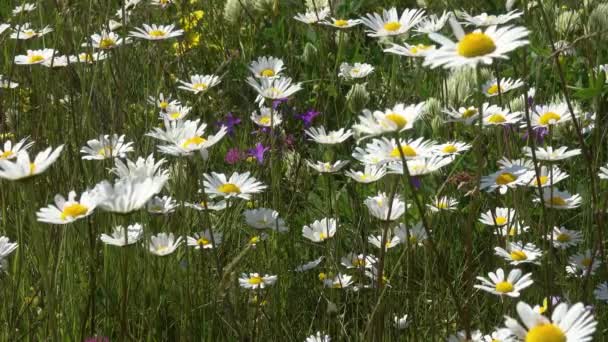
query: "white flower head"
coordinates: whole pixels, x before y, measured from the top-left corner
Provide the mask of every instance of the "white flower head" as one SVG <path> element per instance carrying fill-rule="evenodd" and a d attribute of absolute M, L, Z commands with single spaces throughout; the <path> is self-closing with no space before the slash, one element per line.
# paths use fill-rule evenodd
<path fill-rule="evenodd" d="M 158 256 L 166 256 L 172 254 L 181 244 L 183 239 L 180 235 L 176 240 L 172 232 L 168 234 L 164 233 L 159 233 L 159 234 L 151 236 L 149 244 L 149 252 Z"/>
<path fill-rule="evenodd" d="M 322 242 L 329 238 L 333 237 L 335 235 L 337 228 L 337 223 L 336 219 L 330 218 L 324 218 L 320 220 L 315 220 L 312 224 L 303 226 L 302 232 L 302 236 L 314 242 Z"/>
<path fill-rule="evenodd" d="M 113 229 L 111 235 L 103 234 L 100 235 L 100 240 L 107 245 L 109 245 L 121 247 L 134 244 L 141 240 L 143 237 L 143 227 L 140 223 L 136 223 L 131 225 L 128 225 L 125 233 L 125 228 L 122 226 L 118 226 Z"/>

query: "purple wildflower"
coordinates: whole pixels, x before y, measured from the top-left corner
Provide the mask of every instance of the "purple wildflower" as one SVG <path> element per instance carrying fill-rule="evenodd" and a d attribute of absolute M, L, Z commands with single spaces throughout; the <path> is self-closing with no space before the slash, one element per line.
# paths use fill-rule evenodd
<path fill-rule="evenodd" d="M 548 129 L 545 127 L 537 127 L 537 128 L 532 129 L 533 133 L 532 139 L 533 138 L 537 144 L 543 144 L 545 136 L 548 135 Z M 528 130 L 525 130 L 523 135 L 521 139 L 526 140 L 529 138 Z"/>
<path fill-rule="evenodd" d="M 303 121 L 305 127 L 310 127 L 312 124 L 312 122 L 319 114 L 320 116 L 320 112 L 314 110 L 314 109 L 310 109 L 306 112 L 295 116 L 297 118 Z"/>
<path fill-rule="evenodd" d="M 226 163 L 231 165 L 236 163 L 240 161 L 241 159 L 241 153 L 238 148 L 232 148 L 227 151 L 227 152 L 225 156 L 225 161 Z"/>
<path fill-rule="evenodd" d="M 247 152 L 249 156 L 256 158 L 259 164 L 262 164 L 264 160 L 264 153 L 270 149 L 268 147 L 264 147 L 262 143 L 257 143 L 254 148 L 249 149 Z"/>
<path fill-rule="evenodd" d="M 237 117 L 230 112 L 224 117 L 224 118 L 216 123 L 216 126 L 220 127 L 224 125 L 227 129 L 227 133 L 232 136 L 234 134 L 234 130 L 235 126 L 241 123 L 241 119 Z"/>
<path fill-rule="evenodd" d="M 422 184 L 420 178 L 416 176 L 412 176 L 410 181 L 411 181 L 412 186 L 417 190 L 419 190 Z"/>
<path fill-rule="evenodd" d="M 283 103 L 284 103 L 288 101 L 288 98 L 282 98 L 280 99 L 276 99 L 272 101 L 272 108 L 273 110 L 277 110 L 279 106 Z"/>

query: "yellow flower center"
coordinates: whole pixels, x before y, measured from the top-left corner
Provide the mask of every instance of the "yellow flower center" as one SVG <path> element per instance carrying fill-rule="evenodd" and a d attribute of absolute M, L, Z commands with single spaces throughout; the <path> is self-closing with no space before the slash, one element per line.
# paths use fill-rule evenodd
<path fill-rule="evenodd" d="M 344 27 L 348 25 L 348 21 L 343 19 L 337 19 L 334 21 L 334 25 L 338 27 Z"/>
<path fill-rule="evenodd" d="M 170 114 L 169 113 L 169 117 L 173 120 L 176 120 L 180 118 L 181 114 L 180 112 L 174 112 Z M 199 137 L 199 139 L 205 140 L 204 139 Z"/>
<path fill-rule="evenodd" d="M 405 119 L 402 115 L 395 113 L 390 113 L 385 115 L 385 118 L 391 121 L 396 124 L 399 129 L 401 129 L 406 126 L 408 122 L 406 118 Z"/>
<path fill-rule="evenodd" d="M 75 204 L 66 205 L 63 209 L 61 214 L 61 218 L 62 220 L 66 220 L 68 218 L 77 218 L 86 214 L 88 210 L 88 207 L 83 205 L 79 203 L 73 203 Z"/>
<path fill-rule="evenodd" d="M 499 92 L 499 88 L 497 84 L 494 84 L 487 89 L 487 93 L 490 95 L 494 95 L 498 93 Z M 502 88 L 501 87 L 500 91 L 503 92 Z"/>
<path fill-rule="evenodd" d="M 110 38 L 102 38 L 99 43 L 99 47 L 103 49 L 107 49 L 112 47 L 115 46 L 116 43 L 115 43 L 114 39 Z"/>
<path fill-rule="evenodd" d="M 520 261 L 527 260 L 528 257 L 527 257 L 526 253 L 520 250 L 512 250 L 510 254 L 511 258 L 516 261 Z"/>
<path fill-rule="evenodd" d="M 392 21 L 393 22 L 388 22 L 383 26 L 385 30 L 390 32 L 394 32 L 400 29 L 402 25 L 398 22 Z"/>
<path fill-rule="evenodd" d="M 166 32 L 161 30 L 152 30 L 148 33 L 150 37 L 156 38 L 160 38 L 165 36 L 166 34 Z"/>
<path fill-rule="evenodd" d="M 549 177 L 547 176 L 541 176 L 537 178 L 535 183 L 536 183 L 537 187 L 539 185 L 544 185 L 547 181 Z"/>
<path fill-rule="evenodd" d="M 194 136 L 194 137 L 187 139 L 182 143 L 182 147 L 185 148 L 187 148 L 192 145 L 199 145 L 205 142 L 207 140 L 199 136 Z"/>
<path fill-rule="evenodd" d="M 495 284 L 495 290 L 500 293 L 508 293 L 513 291 L 514 289 L 514 285 L 507 281 L 502 281 Z"/>
<path fill-rule="evenodd" d="M 566 342 L 567 338 L 564 332 L 557 326 L 553 324 L 543 324 L 534 327 L 529 330 L 525 338 L 525 342 Z"/>
<path fill-rule="evenodd" d="M 442 152 L 447 153 L 454 153 L 458 151 L 457 147 L 451 144 L 450 144 L 443 147 Z"/>
<path fill-rule="evenodd" d="M 466 119 L 471 117 L 477 114 L 477 109 L 472 108 L 470 109 L 466 109 L 462 114 L 462 118 L 464 118 Z"/>
<path fill-rule="evenodd" d="M 322 231 L 319 235 L 319 240 L 323 241 L 324 240 L 328 238 L 327 234 L 323 232 Z"/>
<path fill-rule="evenodd" d="M 418 238 L 416 236 L 412 235 L 409 238 L 409 243 L 413 245 L 418 243 Z"/>
<path fill-rule="evenodd" d="M 542 125 L 547 125 L 554 124 L 561 119 L 560 115 L 554 112 L 546 112 L 540 116 L 538 122 Z"/>
<path fill-rule="evenodd" d="M 427 50 L 431 48 L 431 46 L 429 45 L 419 44 L 410 48 L 410 52 L 415 55 L 416 55 Z"/>
<path fill-rule="evenodd" d="M 168 107 L 169 103 L 166 101 L 160 101 L 158 106 L 160 106 L 158 107 L 164 110 Z"/>
<path fill-rule="evenodd" d="M 10 150 L 6 151 L 2 152 L 4 153 L 0 153 L 0 160 L 5 159 L 7 159 L 13 156 L 15 154 L 11 151 Z"/>
<path fill-rule="evenodd" d="M 45 58 L 41 55 L 33 55 L 29 56 L 29 63 L 31 64 L 38 63 L 44 61 Z"/>
<path fill-rule="evenodd" d="M 194 84 L 193 84 L 192 88 L 196 90 L 203 91 L 207 89 L 208 87 L 209 86 L 205 83 L 196 83 Z"/>
<path fill-rule="evenodd" d="M 550 198 L 550 204 L 556 206 L 563 206 L 567 204 L 565 199 L 561 197 L 557 196 Z"/>
<path fill-rule="evenodd" d="M 400 149 L 399 149 L 399 147 L 394 148 L 390 153 L 390 157 L 397 158 L 401 156 L 400 151 L 401 149 L 401 151 L 405 157 L 413 157 L 417 156 L 415 149 L 408 145 L 402 145 Z"/>
<path fill-rule="evenodd" d="M 88 62 L 90 63 L 94 61 L 94 60 L 91 54 L 87 53 L 80 53 L 79 56 L 79 60 L 82 61 Z"/>
<path fill-rule="evenodd" d="M 241 193 L 241 192 L 240 188 L 236 185 L 232 183 L 227 183 L 220 185 L 217 189 L 218 191 L 222 193 L 229 194 L 235 193 L 236 194 Z"/>
<path fill-rule="evenodd" d="M 198 245 L 201 246 L 209 245 L 210 243 L 211 242 L 207 239 L 203 237 L 202 237 L 198 239 L 197 242 Z"/>
<path fill-rule="evenodd" d="M 503 225 L 507 223 L 508 219 L 506 217 L 502 216 L 496 216 L 495 219 L 495 223 L 498 225 Z"/>
<path fill-rule="evenodd" d="M 365 260 L 361 258 L 355 258 L 352 262 L 353 265 L 357 267 L 360 267 L 365 266 Z"/>
<path fill-rule="evenodd" d="M 498 114 L 493 114 L 487 118 L 488 122 L 495 124 L 498 124 L 506 122 L 506 119 L 504 115 L 502 114 L 496 113 Z"/>
<path fill-rule="evenodd" d="M 36 167 L 35 163 L 30 163 L 29 167 L 30 171 L 30 175 L 33 175 L 36 171 Z"/>
<path fill-rule="evenodd" d="M 259 123 L 263 125 L 270 125 L 271 123 L 271 117 L 269 116 L 265 116 L 259 119 Z"/>
<path fill-rule="evenodd" d="M 571 239 L 570 235 L 564 233 L 560 233 L 556 238 L 557 241 L 562 243 L 569 242 Z"/>
<path fill-rule="evenodd" d="M 457 46 L 457 50 L 458 54 L 464 57 L 469 58 L 484 56 L 493 52 L 496 50 L 496 46 L 492 38 L 484 33 L 478 32 L 474 32 L 465 35 L 460 41 Z"/>
<path fill-rule="evenodd" d="M 324 280 L 328 277 L 327 276 L 324 272 L 320 272 L 318 275 L 319 280 L 323 281 Z"/>
<path fill-rule="evenodd" d="M 448 207 L 448 203 L 445 201 L 441 201 L 437 203 L 436 207 L 440 209 L 447 209 Z"/>
<path fill-rule="evenodd" d="M 581 260 L 581 264 L 586 267 L 589 267 L 590 266 L 592 262 L 591 258 L 585 258 Z"/>
<path fill-rule="evenodd" d="M 260 75 L 264 77 L 270 77 L 275 76 L 275 74 L 274 70 L 270 69 L 263 69 L 265 70 L 261 71 Z"/>
<path fill-rule="evenodd" d="M 517 235 L 517 229 L 514 225 L 514 227 L 510 228 L 508 234 L 508 235 L 512 237 L 516 235 Z"/>
<path fill-rule="evenodd" d="M 258 236 L 253 236 L 251 239 L 250 237 L 249 244 L 254 245 L 260 242 L 261 238 Z"/>
<path fill-rule="evenodd" d="M 511 183 L 517 180 L 518 178 L 517 176 L 513 174 L 508 172 L 504 172 L 497 176 L 495 182 L 499 185 L 506 185 Z"/>
<path fill-rule="evenodd" d="M 259 276 L 255 276 L 248 279 L 248 283 L 252 285 L 258 285 L 262 283 L 263 281 L 263 279 Z"/>

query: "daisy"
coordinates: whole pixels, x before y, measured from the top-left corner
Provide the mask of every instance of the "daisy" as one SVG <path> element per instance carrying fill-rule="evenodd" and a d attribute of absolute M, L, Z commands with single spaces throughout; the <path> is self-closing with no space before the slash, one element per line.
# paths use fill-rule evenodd
<path fill-rule="evenodd" d="M 536 105 L 532 111 L 531 120 L 531 124 L 533 128 L 543 127 L 547 127 L 553 125 L 558 125 L 564 123 L 570 122 L 572 120 L 572 116 L 569 111 L 567 104 L 563 103 L 558 104 L 542 105 Z"/>
<path fill-rule="evenodd" d="M 263 276 L 257 273 L 248 273 L 250 274 L 243 273 L 239 279 L 240 286 L 246 289 L 256 290 L 257 289 L 263 289 L 266 287 L 271 286 L 275 284 L 277 280 L 277 275 L 270 275 L 266 274 Z"/>
<path fill-rule="evenodd" d="M 168 178 L 169 172 L 160 167 L 166 162 L 163 158 L 156 162 L 154 157 L 151 153 L 146 159 L 140 157 L 134 162 L 128 159 L 124 162 L 119 159 L 115 159 L 115 167 L 109 171 L 121 179 L 130 179 L 135 180 L 140 179 L 144 179 L 152 177 L 163 177 Z"/>
<path fill-rule="evenodd" d="M 210 174 L 206 173 L 203 175 L 205 179 L 204 182 L 205 191 L 210 198 L 222 197 L 227 199 L 234 198 L 239 198 L 249 200 L 252 194 L 259 193 L 266 189 L 266 186 L 264 185 L 255 178 L 250 176 L 250 172 L 246 172 L 241 174 L 235 172 L 227 179 L 226 175 L 213 172 Z"/>
<path fill-rule="evenodd" d="M 429 157 L 432 155 L 433 141 L 424 140 L 422 137 L 415 140 L 400 140 L 398 145 L 395 139 L 381 138 L 383 139 L 373 139 L 370 143 L 366 144 L 365 148 L 357 147 L 352 154 L 354 158 L 365 164 L 374 165 L 379 165 L 397 161 L 401 161 L 401 154 L 407 160 Z"/>
<path fill-rule="evenodd" d="M 530 177 L 530 181 L 526 186 L 533 187 L 538 187 L 539 185 L 542 187 L 548 187 L 552 186 L 565 179 L 569 177 L 569 175 L 561 170 L 556 166 L 551 166 L 552 170 L 546 166 L 542 166 L 540 170 L 540 175 L 541 176 L 537 177 L 535 171 L 529 171 Z"/>
<path fill-rule="evenodd" d="M 482 283 L 473 287 L 500 296 L 501 298 L 505 295 L 514 298 L 519 297 L 522 290 L 530 286 L 534 283 L 531 277 L 532 273 L 528 273 L 522 276 L 522 271 L 518 269 L 511 270 L 505 279 L 505 274 L 502 268 L 498 268 L 495 272 L 488 273 L 490 280 L 482 277 L 476 277 Z"/>
<path fill-rule="evenodd" d="M 50 147 L 36 155 L 34 161 L 31 161 L 28 153 L 26 150 L 22 150 L 17 153 L 16 161 L 14 163 L 10 160 L 4 160 L 0 159 L 0 179 L 2 178 L 10 180 L 17 180 L 37 175 L 42 173 L 52 164 L 57 160 L 63 148 L 62 144 L 54 150 Z"/>
<path fill-rule="evenodd" d="M 158 6 L 164 9 L 173 3 L 173 0 L 151 0 L 150 4 L 154 6 Z"/>
<path fill-rule="evenodd" d="M 509 112 L 509 110 L 493 105 L 483 110 L 483 126 L 503 126 L 507 125 L 516 124 L 521 121 L 523 112 Z"/>
<path fill-rule="evenodd" d="M 219 76 L 213 75 L 191 75 L 190 78 L 190 82 L 183 81 L 179 81 L 182 85 L 177 87 L 180 89 L 186 90 L 194 93 L 195 94 L 203 93 L 207 91 L 221 82 Z"/>
<path fill-rule="evenodd" d="M 608 163 L 606 166 L 602 167 L 600 167 L 600 170 L 598 174 L 598 177 L 601 179 L 607 180 L 608 178 Z"/>
<path fill-rule="evenodd" d="M 107 53 L 106 53 L 102 51 L 98 51 L 92 54 L 91 54 L 87 52 L 82 52 L 77 55 L 73 56 L 69 56 L 68 59 L 70 63 L 83 63 L 92 64 L 98 61 L 106 59 L 108 57 Z"/>
<path fill-rule="evenodd" d="M 183 35 L 184 31 L 180 29 L 174 31 L 175 25 L 159 25 L 153 24 L 151 25 L 143 24 L 143 28 L 135 28 L 135 31 L 130 31 L 130 36 L 143 39 L 155 41 L 178 37 Z"/>
<path fill-rule="evenodd" d="M 88 191 L 83 192 L 80 197 L 80 200 L 76 200 L 76 191 L 70 191 L 67 199 L 60 195 L 56 195 L 54 199 L 55 205 L 49 205 L 48 207 L 42 208 L 37 212 L 37 221 L 52 224 L 67 224 L 86 217 L 93 213 L 98 201 L 96 193 Z"/>
<path fill-rule="evenodd" d="M 24 4 L 16 6 L 13 10 L 12 12 L 13 16 L 16 16 L 22 13 L 32 12 L 33 11 L 37 8 L 36 4 L 32 3 L 24 3 Z"/>
<path fill-rule="evenodd" d="M 46 26 L 42 29 L 38 31 L 31 27 L 30 23 L 25 23 L 22 25 L 17 25 L 12 28 L 13 32 L 10 36 L 11 39 L 28 40 L 37 37 L 41 37 L 53 31 L 53 30 L 50 26 Z"/>
<path fill-rule="evenodd" d="M 397 329 L 401 330 L 405 329 L 409 326 L 408 315 L 406 314 L 400 317 L 396 315 L 394 316 L 393 321 L 393 326 Z"/>
<path fill-rule="evenodd" d="M 455 199 L 450 197 L 444 196 L 442 197 L 435 197 L 430 204 L 426 204 L 427 207 L 433 212 L 448 211 L 452 211 L 456 210 L 458 205 L 458 201 Z"/>
<path fill-rule="evenodd" d="M 140 223 L 137 223 L 127 226 L 126 235 L 125 237 L 125 228 L 122 226 L 118 226 L 113 229 L 111 235 L 103 234 L 100 235 L 100 239 L 104 244 L 109 245 L 121 247 L 134 244 L 139 241 L 143 238 L 143 227 Z"/>
<path fill-rule="evenodd" d="M 261 78 L 259 81 L 252 77 L 247 77 L 246 82 L 259 94 L 255 102 L 263 103 L 264 99 L 268 99 L 273 100 L 287 98 L 292 95 L 301 90 L 301 83 L 292 84 L 292 79 L 287 77 L 269 78 Z"/>
<path fill-rule="evenodd" d="M 509 329 L 504 328 L 500 328 L 489 334 L 484 336 L 484 338 L 483 342 L 516 342 L 515 338 Z"/>
<path fill-rule="evenodd" d="M 497 81 L 497 79 L 493 79 L 488 81 L 482 85 L 482 91 L 486 97 L 492 97 L 497 96 L 500 94 L 504 94 L 512 90 L 519 88 L 523 86 L 523 81 L 519 79 L 514 80 L 511 78 L 500 78 L 500 87 Z"/>
<path fill-rule="evenodd" d="M 320 257 L 312 261 L 308 262 L 296 267 L 294 270 L 294 271 L 299 272 L 303 272 L 308 271 L 315 268 L 323 261 L 325 257 L 323 256 Z"/>
<path fill-rule="evenodd" d="M 57 50 L 53 49 L 42 49 L 40 50 L 27 50 L 27 55 L 17 55 L 14 59 L 14 63 L 18 65 L 30 65 L 41 64 L 48 61 L 52 59 Z"/>
<path fill-rule="evenodd" d="M 363 171 L 356 171 L 351 169 L 345 172 L 345 175 L 349 177 L 359 183 L 368 184 L 377 181 L 386 175 L 386 168 L 383 166 L 369 165 L 365 165 Z"/>
<path fill-rule="evenodd" d="M 435 172 L 440 169 L 450 164 L 455 160 L 453 156 L 449 156 L 445 157 L 441 156 L 433 156 L 429 158 L 420 158 L 411 160 L 407 160 L 406 164 L 407 166 L 407 170 L 411 176 L 421 176 L 429 174 Z M 399 161 L 388 163 L 388 173 L 395 174 L 405 175 L 405 171 L 403 167 L 403 163 Z"/>
<path fill-rule="evenodd" d="M 12 141 L 10 140 L 5 141 L 4 146 L 0 150 L 0 160 L 6 160 L 15 159 L 21 151 L 27 152 L 26 151 L 33 146 L 34 142 L 28 142 L 28 137 L 22 139 L 18 142 L 13 145 Z"/>
<path fill-rule="evenodd" d="M 516 215 L 516 211 L 514 209 L 510 208 L 497 207 L 494 211 L 490 210 L 486 212 L 481 214 L 479 221 L 483 224 L 490 226 L 495 226 L 500 227 L 511 224 L 513 222 Z"/>
<path fill-rule="evenodd" d="M 522 16 L 523 12 L 518 11 L 514 10 L 505 14 L 497 15 L 488 15 L 486 12 L 476 16 L 472 16 L 466 12 L 460 12 L 456 14 L 467 23 L 465 25 L 473 25 L 479 27 L 484 26 L 488 26 L 501 25 L 518 18 Z"/>
<path fill-rule="evenodd" d="M 377 263 L 378 259 L 372 255 L 359 254 L 351 252 L 341 258 L 341 265 L 348 269 L 359 268 L 371 268 L 373 264 Z"/>
<path fill-rule="evenodd" d="M 190 112 L 192 108 L 187 106 L 177 105 L 170 105 L 160 112 L 160 118 L 164 120 L 175 121 L 184 119 Z"/>
<path fill-rule="evenodd" d="M 440 66 L 447 68 L 455 68 L 463 66 L 467 66 L 476 67 L 479 63 L 486 64 L 492 64 L 493 59 L 508 59 L 507 54 L 517 48 L 528 44 L 528 40 L 524 39 L 528 36 L 528 30 L 523 27 L 519 27 L 507 26 L 499 28 L 495 26 L 490 26 L 483 33 L 480 29 L 469 33 L 465 33 L 461 26 L 453 17 L 449 19 L 453 31 L 458 41 L 455 43 L 446 37 L 437 33 L 430 33 L 429 38 L 443 46 L 433 51 L 425 56 L 424 64 L 433 68 Z"/>
<path fill-rule="evenodd" d="M 425 230 L 421 221 L 419 221 L 414 225 L 409 227 L 409 238 L 408 235 L 408 229 L 406 229 L 406 225 L 404 223 L 400 223 L 397 230 L 395 231 L 395 235 L 399 237 L 400 241 L 403 242 L 407 241 L 413 246 L 417 245 L 422 246 L 428 238 L 428 236 Z"/>
<path fill-rule="evenodd" d="M 245 218 L 245 222 L 251 227 L 257 229 L 270 229 L 275 230 L 279 232 L 284 232 L 289 231 L 283 219 L 279 218 L 279 213 L 273 209 L 263 208 L 259 208 L 257 209 L 251 209 L 245 210 L 243 214 Z"/>
<path fill-rule="evenodd" d="M 49 59 L 48 59 L 40 64 L 46 67 L 51 68 L 65 67 L 69 65 L 69 63 L 68 56 L 64 55 L 56 55 Z"/>
<path fill-rule="evenodd" d="M 306 24 L 313 24 L 321 21 L 328 17 L 330 13 L 330 7 L 324 7 L 316 10 L 318 11 L 310 11 L 303 13 L 299 13 L 292 18 Z"/>
<path fill-rule="evenodd" d="M 487 176 L 483 176 L 481 179 L 480 189 L 489 192 L 491 192 L 498 189 L 500 194 L 505 194 L 509 188 L 513 189 L 513 188 L 527 184 L 530 180 L 530 175 L 527 169 L 519 166 L 512 166 L 510 167 L 505 167 Z"/>
<path fill-rule="evenodd" d="M 494 235 L 509 238 L 513 238 L 519 236 L 519 235 L 529 231 L 530 227 L 523 225 L 521 222 L 515 221 L 511 224 L 498 227 L 494 227 L 493 231 Z"/>
<path fill-rule="evenodd" d="M 553 246 L 558 249 L 566 249 L 570 247 L 578 245 L 583 239 L 581 231 L 569 230 L 563 227 L 553 227 L 553 231 L 552 234 L 548 234 L 546 237 L 547 240 L 553 240 Z"/>
<path fill-rule="evenodd" d="M 332 278 L 325 278 L 323 282 L 325 287 L 327 288 L 331 288 L 338 289 L 347 288 L 353 285 L 352 276 L 346 274 L 338 273 L 337 275 Z"/>
<path fill-rule="evenodd" d="M 314 242 L 322 242 L 329 238 L 333 237 L 335 235 L 337 228 L 337 223 L 336 219 L 330 218 L 324 218 L 320 220 L 315 220 L 312 224 L 303 226 L 302 232 L 302 236 Z"/>
<path fill-rule="evenodd" d="M 325 20 L 319 23 L 321 24 L 334 27 L 340 29 L 344 29 L 351 28 L 360 24 L 360 20 L 356 19 L 341 19 L 333 18 L 333 17 L 329 20 Z"/>
<path fill-rule="evenodd" d="M 227 208 L 227 202 L 224 200 L 222 200 L 217 202 L 209 201 L 204 201 L 197 203 L 190 203 L 186 202 L 184 205 L 187 207 L 197 210 L 201 211 L 206 210 L 216 211 L 220 211 Z"/>
<path fill-rule="evenodd" d="M 419 33 L 426 34 L 434 33 L 440 31 L 444 27 L 448 20 L 454 13 L 444 11 L 440 17 L 434 14 L 425 17 L 415 26 L 415 31 Z"/>
<path fill-rule="evenodd" d="M 424 17 L 424 10 L 416 9 L 405 9 L 399 17 L 397 9 L 393 7 L 388 10 L 384 9 L 382 15 L 375 13 L 371 14 L 369 13 L 364 17 L 359 20 L 369 29 L 366 31 L 370 37 L 381 37 L 401 35 L 407 33 L 410 29 L 418 24 Z"/>
<path fill-rule="evenodd" d="M 219 246 L 221 244 L 223 235 L 219 232 L 212 231 L 207 228 L 204 232 L 195 233 L 192 237 L 188 236 L 186 240 L 187 240 L 187 245 L 195 248 L 196 249 L 211 249 L 215 246 Z"/>
<path fill-rule="evenodd" d="M 0 23 L 0 35 L 10 28 L 11 26 L 8 24 L 6 24 Z"/>
<path fill-rule="evenodd" d="M 282 123 L 283 119 L 281 114 L 277 111 L 269 107 L 263 106 L 257 110 L 252 112 L 250 119 L 257 125 L 261 127 L 277 127 Z"/>
<path fill-rule="evenodd" d="M 462 153 L 470 149 L 471 145 L 467 143 L 455 141 L 451 141 L 443 144 L 435 145 L 433 148 L 435 154 L 442 156 L 457 155 Z"/>
<path fill-rule="evenodd" d="M 598 285 L 594 291 L 594 293 L 596 300 L 601 301 L 608 303 L 608 282 L 604 282 L 599 284 Z"/>
<path fill-rule="evenodd" d="M 554 188 L 544 189 L 542 199 L 538 197 L 533 200 L 536 202 L 542 202 L 546 207 L 556 209 L 571 209 L 576 208 L 580 206 L 582 202 L 582 197 L 578 194 L 573 195 L 566 191 L 561 191 Z"/>
<path fill-rule="evenodd" d="M 456 333 L 449 336 L 447 340 L 447 342 L 483 342 L 483 335 L 480 330 L 475 330 L 470 332 L 471 339 L 468 339 L 466 331 L 460 331 Z"/>
<path fill-rule="evenodd" d="M 461 107 L 457 110 L 452 108 L 443 110 L 443 114 L 444 113 L 451 117 L 446 122 L 462 122 L 467 125 L 471 125 L 477 122 L 479 117 L 479 110 L 473 106 L 467 107 Z M 488 103 L 484 103 L 482 108 L 485 110 L 489 105 Z"/>
<path fill-rule="evenodd" d="M 398 132 L 402 132 L 413 128 L 414 123 L 421 117 L 425 108 L 425 102 L 408 105 L 401 103 L 396 104 L 393 108 L 382 111 L 374 111 L 373 113 L 367 109 L 363 110 L 363 115 L 358 116 L 359 122 L 353 126 L 353 130 L 356 132 L 358 136 L 367 137 L 379 135 L 385 133 Z"/>
<path fill-rule="evenodd" d="M 599 255 L 592 257 L 592 250 L 586 250 L 586 251 L 573 255 L 567 260 L 569 264 L 566 268 L 566 272 L 570 275 L 576 277 L 584 277 L 589 274 L 594 275 L 596 271 L 599 267 L 601 263 Z"/>
<path fill-rule="evenodd" d="M 167 235 L 166 233 L 159 233 L 159 234 L 151 236 L 149 244 L 149 252 L 158 256 L 166 256 L 172 253 L 179 247 L 183 239 L 180 235 L 176 240 L 172 232 Z"/>
<path fill-rule="evenodd" d="M 494 247 L 495 255 L 501 257 L 512 265 L 517 265 L 527 263 L 540 264 L 539 258 L 542 256 L 542 252 L 532 243 L 526 243 L 524 246 L 524 242 L 508 242 L 505 250 L 500 247 Z"/>
<path fill-rule="evenodd" d="M 557 161 L 567 159 L 581 154 L 581 150 L 579 149 L 568 150 L 568 147 L 563 146 L 558 148 L 554 150 L 551 146 L 545 148 L 539 147 L 535 150 L 536 158 L 542 161 Z M 523 148 L 523 152 L 527 157 L 532 158 L 532 153 L 531 148 L 527 146 Z"/>
<path fill-rule="evenodd" d="M 373 73 L 374 69 L 372 65 L 365 63 L 357 63 L 351 64 L 344 62 L 340 66 L 340 70 L 338 76 L 343 78 L 347 80 L 359 79 L 364 78 Z"/>
<path fill-rule="evenodd" d="M 132 179 L 128 178 L 119 179 L 113 184 L 107 181 L 103 181 L 95 186 L 93 191 L 100 195 L 99 207 L 106 211 L 125 214 L 141 209 L 151 198 L 162 190 L 169 177 L 164 176 L 158 176 L 146 178 L 136 178 Z"/>
<path fill-rule="evenodd" d="M 126 154 L 134 150 L 132 146 L 133 142 L 125 142 L 125 135 L 118 136 L 116 133 L 112 135 L 100 135 L 98 139 L 94 139 L 87 141 L 87 145 L 81 148 L 80 152 L 85 155 L 81 159 L 88 160 L 102 160 L 110 158 L 122 158 L 126 157 Z"/>
<path fill-rule="evenodd" d="M 7 263 L 5 259 L 13 252 L 17 249 L 18 245 L 18 243 L 10 242 L 9 238 L 5 236 L 0 236 L 0 271 L 1 271 L 7 267 Z"/>
<path fill-rule="evenodd" d="M 148 98 L 147 103 L 157 107 L 160 111 L 164 111 L 166 112 L 168 108 L 175 106 L 181 106 L 181 103 L 177 100 L 173 100 L 171 99 L 171 95 L 169 95 L 165 98 L 164 93 L 159 93 L 158 97 L 150 96 Z"/>
<path fill-rule="evenodd" d="M 389 230 L 386 239 L 384 246 L 384 249 L 387 250 L 392 248 L 395 247 L 401 243 L 401 242 L 400 238 Z M 369 243 L 375 247 L 380 249 L 382 244 L 382 235 L 372 235 L 368 236 L 368 243 Z"/>
<path fill-rule="evenodd" d="M 316 171 L 320 173 L 334 173 L 338 172 L 343 168 L 350 162 L 348 161 L 343 161 L 339 160 L 333 163 L 329 162 L 318 161 L 314 162 L 314 163 L 308 160 L 306 160 L 307 165 Z"/>
<path fill-rule="evenodd" d="M 408 57 L 423 57 L 436 48 L 435 45 L 430 45 L 420 44 L 412 45 L 405 43 L 402 45 L 394 44 L 389 48 L 382 50 L 385 52 Z"/>
<path fill-rule="evenodd" d="M 368 197 L 364 202 L 369 211 L 371 215 L 378 219 L 385 221 L 392 221 L 396 220 L 403 215 L 406 209 L 406 204 L 401 200 L 400 196 L 397 195 L 393 198 L 392 203 L 388 203 L 390 199 L 385 192 L 381 192 L 377 195 L 372 197 Z M 408 203 L 408 209 L 410 206 Z M 389 215 L 389 210 L 390 212 L 390 218 Z"/>
<path fill-rule="evenodd" d="M 0 88 L 7 89 L 13 89 L 19 86 L 19 84 L 15 82 L 9 81 L 8 79 L 4 79 L 4 75 L 0 75 Z"/>
<path fill-rule="evenodd" d="M 86 47 L 90 46 L 96 49 L 108 50 L 113 49 L 122 45 L 130 42 L 130 38 L 122 38 L 115 33 L 111 31 L 105 31 L 105 30 L 98 34 L 96 33 L 90 37 L 90 43 L 83 43 L 81 47 Z"/>
<path fill-rule="evenodd" d="M 159 214 L 166 215 L 174 212 L 178 206 L 177 201 L 172 198 L 173 197 L 167 196 L 162 197 L 158 196 L 155 196 L 147 202 L 146 207 L 147 211 L 152 214 Z"/>
<path fill-rule="evenodd" d="M 583 303 L 578 303 L 570 307 L 565 303 L 558 304 L 554 309 L 551 320 L 533 310 L 529 305 L 523 302 L 519 302 L 516 308 L 519 316 L 524 325 L 522 326 L 517 320 L 507 316 L 505 318 L 505 325 L 519 340 L 532 342 L 551 341 L 591 341 L 596 328 L 597 323 L 590 311 L 586 309 Z"/>
<path fill-rule="evenodd" d="M 267 56 L 258 57 L 258 60 L 252 61 L 248 67 L 254 77 L 259 78 L 271 78 L 280 77 L 280 73 L 284 70 L 284 62 L 280 59 L 272 56 L 266 57 Z"/>
<path fill-rule="evenodd" d="M 316 334 L 311 335 L 306 338 L 305 342 L 331 342 L 331 338 L 330 336 L 319 331 L 317 331 Z"/>
<path fill-rule="evenodd" d="M 327 145 L 332 145 L 341 143 L 353 135 L 352 129 L 346 130 L 343 128 L 338 129 L 340 130 L 326 132 L 324 125 L 319 127 L 312 127 L 306 130 L 304 133 L 317 143 Z"/>
<path fill-rule="evenodd" d="M 533 160 L 528 159 L 524 158 L 516 159 L 509 159 L 505 157 L 503 157 L 496 163 L 500 166 L 504 168 L 517 167 L 521 167 L 526 169 L 529 171 L 533 171 L 536 169 L 535 168 Z"/>
<path fill-rule="evenodd" d="M 193 120 L 177 121 L 164 120 L 165 131 L 159 128 L 153 128 L 152 132 L 145 134 L 160 140 L 171 143 L 168 145 L 162 145 L 158 146 L 159 151 L 166 154 L 177 156 L 188 156 L 197 151 L 205 158 L 207 155 L 207 150 L 218 142 L 227 134 L 227 127 L 222 125 L 216 134 L 205 136 L 205 130 L 208 124 L 202 123 L 199 125 L 200 119 Z"/>

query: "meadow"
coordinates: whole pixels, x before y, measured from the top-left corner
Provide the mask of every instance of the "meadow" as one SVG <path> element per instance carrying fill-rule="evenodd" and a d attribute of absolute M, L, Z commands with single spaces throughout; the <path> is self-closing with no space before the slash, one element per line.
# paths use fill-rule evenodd
<path fill-rule="evenodd" d="M 563 342 L 608 341 L 608 272 L 606 220 L 608 201 L 608 101 L 608 5 L 605 1 L 322 0 L 7 0 L 0 2 L 0 341 L 388 341 Z"/>

